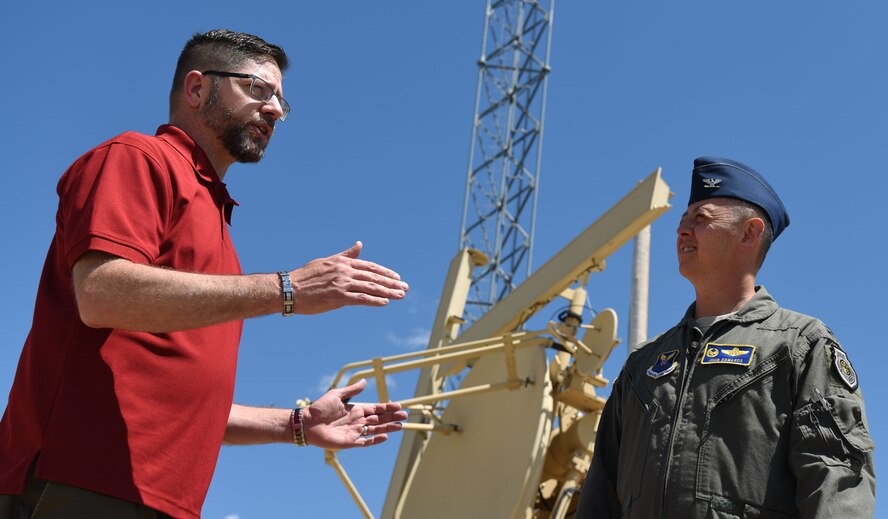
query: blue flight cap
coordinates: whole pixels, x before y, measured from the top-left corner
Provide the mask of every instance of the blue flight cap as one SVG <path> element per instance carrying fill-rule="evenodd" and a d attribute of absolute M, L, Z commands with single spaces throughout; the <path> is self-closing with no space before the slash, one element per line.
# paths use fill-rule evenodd
<path fill-rule="evenodd" d="M 700 157 L 695 159 L 692 173 L 691 192 L 688 205 L 710 198 L 722 197 L 740 199 L 758 206 L 767 214 L 774 232 L 774 240 L 789 224 L 789 216 L 782 202 L 768 182 L 757 172 L 749 166 L 730 159 L 715 157 Z"/>

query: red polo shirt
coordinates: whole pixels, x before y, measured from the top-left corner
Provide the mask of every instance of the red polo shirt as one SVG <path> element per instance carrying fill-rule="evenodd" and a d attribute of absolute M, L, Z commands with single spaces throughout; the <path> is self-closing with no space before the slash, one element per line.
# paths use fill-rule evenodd
<path fill-rule="evenodd" d="M 39 286 L 31 332 L 26 340 L 0 428 L 0 493 L 22 493 L 29 466 L 39 453 L 35 476 L 142 503 L 175 517 L 198 517 L 211 479 L 233 398 L 237 351 L 242 325 L 240 321 L 173 333 L 150 333 L 88 328 L 79 318 L 72 286 L 72 266 L 85 251 L 103 251 L 137 263 L 178 270 L 216 274 L 242 273 L 226 226 L 234 203 L 203 151 L 180 129 L 166 125 L 159 128 L 156 137 L 129 132 L 104 143 L 78 159 L 58 182 L 59 203 L 56 232 L 50 247 Z"/>

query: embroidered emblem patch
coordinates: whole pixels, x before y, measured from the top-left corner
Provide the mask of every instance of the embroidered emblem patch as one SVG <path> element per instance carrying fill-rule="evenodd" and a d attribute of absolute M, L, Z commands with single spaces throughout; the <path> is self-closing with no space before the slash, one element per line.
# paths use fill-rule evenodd
<path fill-rule="evenodd" d="M 648 376 L 654 379 L 660 378 L 674 371 L 678 366 L 678 362 L 675 360 L 679 353 L 678 349 L 660 354 L 656 362 L 646 372 Z"/>
<path fill-rule="evenodd" d="M 717 189 L 722 181 L 722 179 L 709 178 L 702 179 L 705 188 L 710 189 Z"/>
<path fill-rule="evenodd" d="M 724 344 L 708 343 L 700 363 L 703 364 L 732 364 L 744 366 L 749 366 L 753 358 L 756 346 L 750 345 Z"/>
<path fill-rule="evenodd" d="M 840 378 L 848 387 L 852 391 L 856 390 L 858 386 L 858 377 L 848 358 L 847 354 L 844 351 L 837 347 L 833 347 L 834 364 Z"/>

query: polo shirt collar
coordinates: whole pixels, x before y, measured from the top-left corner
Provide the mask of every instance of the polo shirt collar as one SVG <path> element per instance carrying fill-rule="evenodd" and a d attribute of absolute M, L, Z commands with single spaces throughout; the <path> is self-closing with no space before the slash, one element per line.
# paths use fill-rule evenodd
<path fill-rule="evenodd" d="M 171 145 L 180 154 L 191 163 L 197 175 L 208 182 L 221 182 L 209 159 L 205 153 L 184 131 L 177 127 L 167 124 L 163 124 L 157 130 L 156 135 Z"/>
<path fill-rule="evenodd" d="M 223 206 L 226 221 L 230 226 L 233 207 L 239 205 L 229 194 L 225 183 L 220 180 L 210 160 L 203 150 L 182 129 L 165 123 L 157 129 L 156 136 L 169 144 L 184 158 L 190 162 L 196 175 L 207 184 L 211 186 L 211 192 L 218 203 Z"/>

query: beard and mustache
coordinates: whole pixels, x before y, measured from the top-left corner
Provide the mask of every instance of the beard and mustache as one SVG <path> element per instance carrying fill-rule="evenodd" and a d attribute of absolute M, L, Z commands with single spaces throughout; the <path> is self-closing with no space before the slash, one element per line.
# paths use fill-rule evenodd
<path fill-rule="evenodd" d="M 251 129 L 256 129 L 256 121 L 237 121 L 232 111 L 222 105 L 219 99 L 219 90 L 218 85 L 214 84 L 206 104 L 202 109 L 201 114 L 208 125 L 213 129 L 227 151 L 237 162 L 246 163 L 254 163 L 261 161 L 271 136 L 266 137 L 254 135 Z M 275 123 L 274 119 L 260 114 L 259 116 L 264 124 L 273 130 Z"/>

